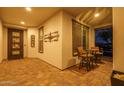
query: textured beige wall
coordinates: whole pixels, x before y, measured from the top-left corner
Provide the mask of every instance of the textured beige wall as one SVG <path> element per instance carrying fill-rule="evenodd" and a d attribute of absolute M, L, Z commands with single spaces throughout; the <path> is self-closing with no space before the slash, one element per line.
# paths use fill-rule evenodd
<path fill-rule="evenodd" d="M 27 33 L 27 48 L 28 46 L 27 53 L 28 51 L 27 56 L 33 58 L 31 57 L 36 58 L 37 57 L 38 47 L 38 43 L 37 45 L 38 41 L 38 33 L 37 35 L 38 29 L 36 28 L 28 28 Z M 31 35 L 35 35 L 35 47 L 31 47 Z"/>
<path fill-rule="evenodd" d="M 2 55 L 3 51 L 3 28 L 2 30 L 3 26 L 2 28 L 2 23 L 0 19 L 0 62 L 2 62 L 3 58 L 3 53 Z"/>
<path fill-rule="evenodd" d="M 38 57 L 39 58 L 47 62 L 52 65 L 58 67 L 56 68 L 62 69 L 62 13 L 61 11 L 57 13 L 50 18 L 44 23 L 41 25 L 44 26 L 44 35 L 46 34 L 50 34 L 48 33 L 58 31 L 59 35 L 59 40 L 55 42 L 44 42 L 44 53 L 37 53 Z M 37 52 L 39 51 L 37 50 L 36 50 Z"/>
<path fill-rule="evenodd" d="M 72 53 L 72 16 L 62 11 L 61 11 L 57 13 L 50 18 L 44 23 L 41 25 L 44 26 L 44 34 L 47 34 L 51 32 L 58 31 L 59 33 L 59 40 L 56 42 L 44 42 L 44 53 L 38 53 L 38 29 L 34 28 L 36 29 L 32 28 L 28 29 L 28 57 L 37 57 L 60 69 L 64 69 L 70 66 L 75 65 L 76 60 L 77 59 L 73 58 Z M 35 41 L 36 39 L 35 46 L 36 44 L 35 48 L 31 48 L 30 45 L 30 35 L 32 34 L 36 36 Z"/>
<path fill-rule="evenodd" d="M 64 69 L 68 67 L 72 66 L 76 64 L 76 58 L 73 57 L 72 52 L 72 19 L 73 17 L 67 13 L 65 12 L 61 13 L 63 14 L 62 17 L 63 18 L 62 21 L 62 69 Z"/>
<path fill-rule="evenodd" d="M 7 36 L 8 38 L 8 32 L 6 27 L 3 27 L 3 59 L 7 59 L 7 51 L 8 47 L 7 49 L 8 43 L 7 44 L 8 41 Z"/>
<path fill-rule="evenodd" d="M 116 70 L 124 72 L 124 23 L 123 25 L 124 19 L 124 8 L 113 8 L 113 69 Z"/>

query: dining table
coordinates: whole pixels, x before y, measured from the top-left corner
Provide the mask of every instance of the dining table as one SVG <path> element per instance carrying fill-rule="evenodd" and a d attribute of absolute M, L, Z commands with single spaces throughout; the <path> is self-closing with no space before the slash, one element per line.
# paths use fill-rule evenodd
<path fill-rule="evenodd" d="M 97 65 L 97 62 L 99 54 L 99 48 L 93 48 L 92 47 L 91 52 L 94 56 L 94 60 Z"/>
<path fill-rule="evenodd" d="M 84 56 L 83 54 L 83 60 L 87 61 L 88 63 L 89 61 L 89 68 L 91 68 L 92 67 L 93 69 L 93 62 L 94 64 L 93 59 L 94 55 L 91 53 L 91 49 L 86 49 L 84 53 L 83 52 Z"/>

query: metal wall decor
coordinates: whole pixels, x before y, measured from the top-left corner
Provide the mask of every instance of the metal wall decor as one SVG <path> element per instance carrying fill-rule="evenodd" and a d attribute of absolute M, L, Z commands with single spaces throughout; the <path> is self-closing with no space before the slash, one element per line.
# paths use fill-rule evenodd
<path fill-rule="evenodd" d="M 43 53 L 44 49 L 43 45 L 43 41 L 44 31 L 44 27 L 41 27 L 39 30 L 38 34 L 39 34 L 38 40 L 39 38 L 39 44 L 38 49 L 39 53 Z"/>
<path fill-rule="evenodd" d="M 44 42 L 47 42 L 58 41 L 59 36 L 58 31 L 54 31 L 56 32 L 51 32 L 48 34 L 44 35 Z"/>
<path fill-rule="evenodd" d="M 31 35 L 31 47 L 35 47 L 35 35 Z"/>

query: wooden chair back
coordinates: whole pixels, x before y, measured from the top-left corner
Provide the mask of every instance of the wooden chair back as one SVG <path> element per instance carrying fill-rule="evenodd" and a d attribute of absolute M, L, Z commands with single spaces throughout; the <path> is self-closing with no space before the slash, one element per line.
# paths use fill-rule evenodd
<path fill-rule="evenodd" d="M 79 58 L 83 53 L 83 46 L 82 48 L 81 46 L 77 48 L 78 56 Z"/>
<path fill-rule="evenodd" d="M 99 52 L 99 47 L 91 47 L 91 52 L 92 54 L 96 54 L 96 52 Z"/>

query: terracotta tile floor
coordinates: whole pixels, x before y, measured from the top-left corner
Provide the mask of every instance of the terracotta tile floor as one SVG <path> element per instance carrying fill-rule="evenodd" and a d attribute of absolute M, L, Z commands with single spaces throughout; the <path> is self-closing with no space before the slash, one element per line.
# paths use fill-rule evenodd
<path fill-rule="evenodd" d="M 85 69 L 83 69 L 83 68 L 79 70 L 77 65 L 63 71 L 60 70 L 38 59 L 31 59 L 25 58 L 27 59 L 9 61 L 4 61 L 4 62 L 0 64 L 0 85 L 9 85 L 19 86 L 17 85 L 23 86 L 28 85 L 33 86 L 37 85 L 42 86 L 40 85 L 49 86 L 72 86 L 70 85 L 79 86 L 81 85 L 86 86 L 93 86 L 97 85 L 98 86 L 102 86 L 111 85 L 110 81 L 110 77 L 112 69 L 112 62 L 104 61 L 101 62 L 103 63 L 97 64 L 99 65 L 87 73 Z"/>

